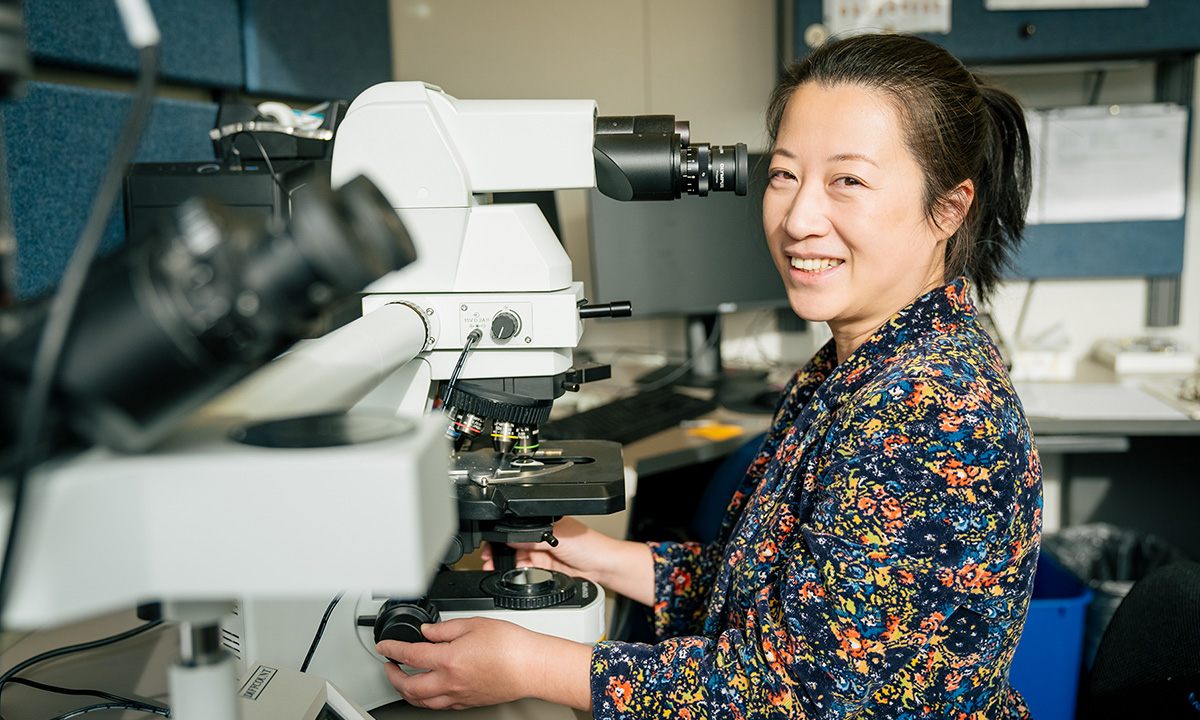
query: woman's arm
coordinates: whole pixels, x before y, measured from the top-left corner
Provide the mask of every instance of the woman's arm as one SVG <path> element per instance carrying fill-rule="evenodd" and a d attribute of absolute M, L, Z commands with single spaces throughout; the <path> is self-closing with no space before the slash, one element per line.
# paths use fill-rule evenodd
<path fill-rule="evenodd" d="M 511 544 L 517 550 L 516 563 L 518 567 L 539 567 L 585 578 L 649 607 L 654 603 L 654 568 L 651 551 L 646 544 L 615 539 L 590 528 L 572 518 L 565 518 L 555 523 L 554 533 L 559 542 L 557 546 L 552 547 L 545 543 L 529 543 Z M 485 546 L 482 553 L 485 569 L 493 569 L 491 546 Z"/>

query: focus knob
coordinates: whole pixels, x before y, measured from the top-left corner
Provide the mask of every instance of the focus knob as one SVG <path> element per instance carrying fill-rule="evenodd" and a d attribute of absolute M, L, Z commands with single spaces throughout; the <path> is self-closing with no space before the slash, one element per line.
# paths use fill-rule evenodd
<path fill-rule="evenodd" d="M 377 643 L 385 639 L 397 640 L 405 642 L 422 642 L 426 640 L 419 630 L 422 624 L 439 622 L 439 614 L 435 606 L 425 598 L 415 601 L 388 600 L 382 607 L 374 623 L 374 638 Z"/>
<path fill-rule="evenodd" d="M 520 330 L 521 324 L 519 316 L 508 310 L 502 310 L 493 317 L 491 324 L 491 334 L 494 339 L 499 340 L 506 340 L 515 336 Z"/>

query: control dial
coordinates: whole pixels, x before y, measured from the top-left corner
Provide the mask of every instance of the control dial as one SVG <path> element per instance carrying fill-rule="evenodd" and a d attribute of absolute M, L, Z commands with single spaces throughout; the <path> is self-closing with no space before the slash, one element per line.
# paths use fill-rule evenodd
<path fill-rule="evenodd" d="M 480 583 L 481 589 L 492 597 L 497 607 L 506 609 L 529 610 L 551 607 L 571 599 L 575 591 L 574 585 L 569 577 L 561 573 L 540 568 L 528 567 L 491 574 Z"/>
<path fill-rule="evenodd" d="M 374 638 L 376 643 L 386 639 L 398 640 L 406 642 L 422 642 L 426 640 L 419 630 L 422 624 L 439 622 L 440 616 L 436 607 L 425 598 L 414 601 L 389 600 L 383 605 L 374 621 Z"/>
<path fill-rule="evenodd" d="M 510 310 L 505 309 L 499 312 L 492 318 L 491 325 L 491 336 L 497 340 L 507 340 L 513 337 L 519 333 L 521 328 L 521 321 L 519 316 Z"/>

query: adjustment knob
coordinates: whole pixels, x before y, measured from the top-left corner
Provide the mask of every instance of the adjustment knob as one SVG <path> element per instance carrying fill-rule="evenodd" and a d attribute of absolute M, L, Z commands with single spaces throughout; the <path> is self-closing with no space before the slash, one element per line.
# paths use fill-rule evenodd
<path fill-rule="evenodd" d="M 519 316 L 508 310 L 502 310 L 493 317 L 491 325 L 491 334 L 494 339 L 499 340 L 506 340 L 515 336 L 520 330 L 521 324 Z"/>
<path fill-rule="evenodd" d="M 428 600 L 423 598 L 415 601 L 388 600 L 382 607 L 374 622 L 374 638 L 377 643 L 385 639 L 399 640 L 406 642 L 421 642 L 426 641 L 420 631 L 421 624 L 438 622 L 440 617 L 436 607 Z"/>
<path fill-rule="evenodd" d="M 575 587 L 570 577 L 561 573 L 540 568 L 529 567 L 494 573 L 484 578 L 480 585 L 481 589 L 492 597 L 497 607 L 506 609 L 523 610 L 541 609 L 557 605 L 574 597 Z"/>

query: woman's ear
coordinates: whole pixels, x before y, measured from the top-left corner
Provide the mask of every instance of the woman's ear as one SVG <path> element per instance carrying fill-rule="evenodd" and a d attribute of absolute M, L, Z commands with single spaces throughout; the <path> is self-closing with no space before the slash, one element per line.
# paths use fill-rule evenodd
<path fill-rule="evenodd" d="M 975 189 L 972 179 L 966 179 L 960 183 L 946 194 L 943 201 L 938 208 L 937 226 L 940 240 L 947 239 L 955 234 L 968 215 L 975 196 Z"/>

